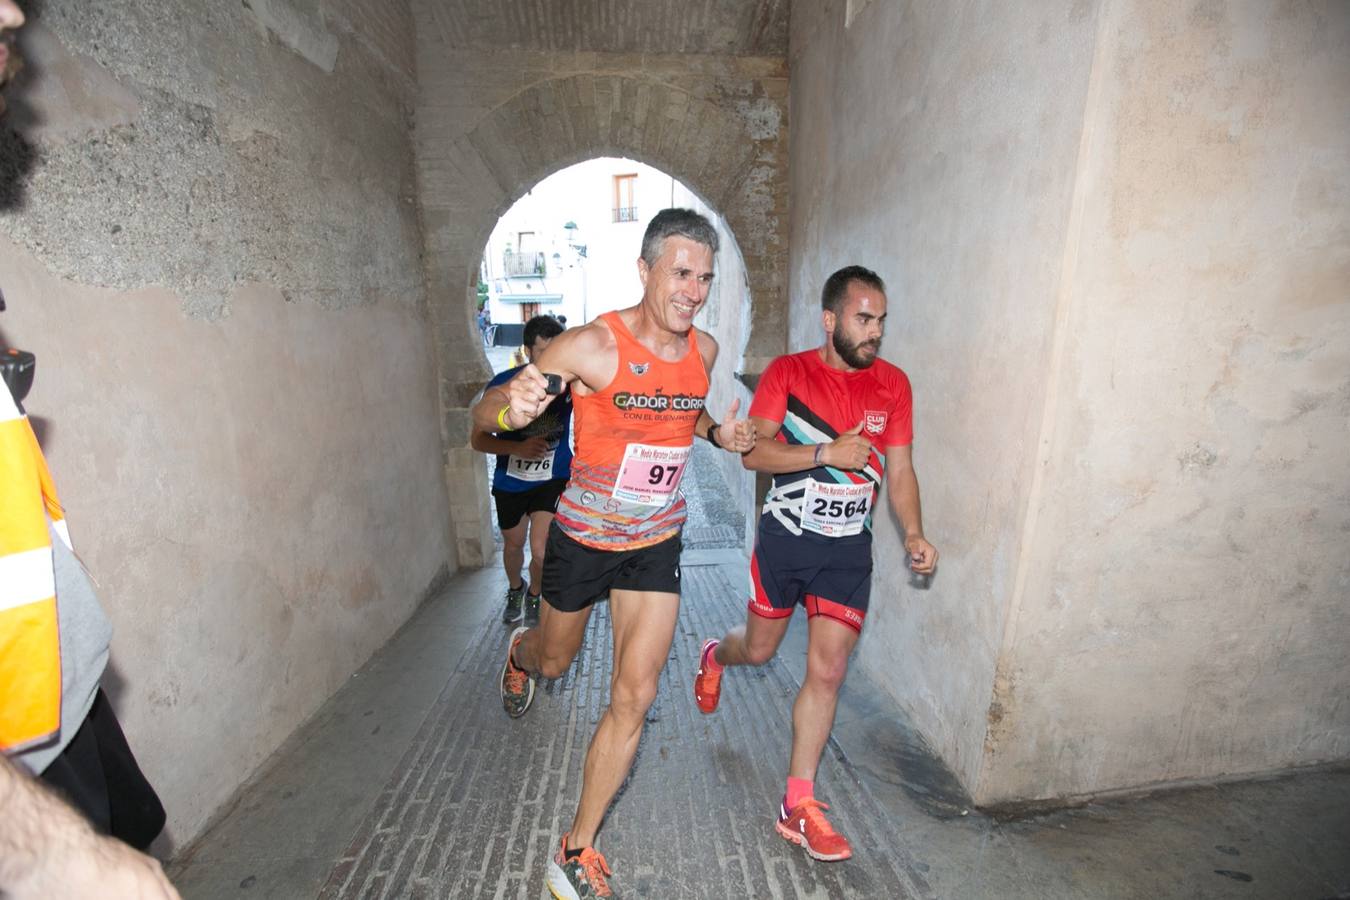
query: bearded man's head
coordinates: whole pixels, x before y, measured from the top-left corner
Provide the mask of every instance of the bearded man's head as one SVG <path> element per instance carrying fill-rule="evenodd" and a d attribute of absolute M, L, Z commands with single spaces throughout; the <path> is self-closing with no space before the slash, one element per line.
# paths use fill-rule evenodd
<path fill-rule="evenodd" d="M 13 33 L 24 24 L 24 15 L 13 0 L 0 0 L 0 92 L 5 86 L 16 74 L 22 66 L 22 61 L 14 46 Z M 4 114 L 5 106 L 3 94 L 0 93 L 0 115 Z"/>

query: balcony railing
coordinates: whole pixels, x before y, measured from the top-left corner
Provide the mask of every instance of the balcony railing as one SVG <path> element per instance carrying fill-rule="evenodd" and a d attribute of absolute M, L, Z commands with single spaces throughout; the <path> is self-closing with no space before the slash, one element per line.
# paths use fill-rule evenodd
<path fill-rule="evenodd" d="M 545 275 L 545 254 L 541 252 L 526 252 L 524 253 L 509 253 L 504 255 L 504 269 L 507 277 L 516 277 Z"/>
<path fill-rule="evenodd" d="M 622 222 L 637 222 L 637 207 L 633 206 L 627 207 L 617 207 L 613 209 L 613 221 L 617 223 Z"/>

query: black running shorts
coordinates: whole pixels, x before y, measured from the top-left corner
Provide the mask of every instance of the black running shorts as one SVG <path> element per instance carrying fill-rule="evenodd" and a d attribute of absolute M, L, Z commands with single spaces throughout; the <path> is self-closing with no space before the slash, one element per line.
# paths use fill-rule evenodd
<path fill-rule="evenodd" d="M 508 530 L 516 526 L 523 516 L 537 512 L 555 513 L 561 495 L 567 484 L 567 479 L 552 479 L 526 491 L 515 492 L 495 490 L 491 493 L 495 502 L 499 529 Z"/>
<path fill-rule="evenodd" d="M 766 618 L 783 618 L 791 615 L 799 603 L 806 608 L 808 616 L 825 615 L 860 631 L 869 605 L 872 567 L 871 532 L 848 537 L 828 538 L 808 533 L 799 536 L 791 534 L 776 521 L 764 516 L 760 521 L 751 568 L 753 595 L 748 606 L 751 612 Z"/>
<path fill-rule="evenodd" d="M 564 612 L 574 612 L 585 608 L 614 590 L 643 591 L 680 594 L 680 558 L 683 542 L 679 533 L 657 544 L 634 550 L 600 550 L 581 544 L 565 534 L 555 520 L 550 528 L 542 573 L 543 597 L 552 607 Z"/>

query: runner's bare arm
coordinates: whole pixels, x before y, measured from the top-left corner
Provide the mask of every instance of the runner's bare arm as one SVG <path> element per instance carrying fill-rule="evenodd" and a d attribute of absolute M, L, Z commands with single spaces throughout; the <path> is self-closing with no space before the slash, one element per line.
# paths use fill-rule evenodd
<path fill-rule="evenodd" d="M 475 427 L 471 429 L 470 446 L 476 451 L 487 454 L 497 454 L 510 453 L 518 447 L 518 443 L 499 438 L 493 433 Z"/>
<path fill-rule="evenodd" d="M 510 441 L 497 437 L 497 433 L 504 430 L 495 421 L 490 429 L 485 430 L 477 426 L 476 421 L 471 428 L 470 439 L 471 448 L 481 453 L 498 455 L 518 452 L 521 448 L 521 442 Z M 494 412 L 499 411 L 506 402 L 504 398 L 494 402 L 490 407 Z M 485 387 L 483 395 L 480 395 L 479 401 L 483 400 L 492 387 Z M 499 384 L 498 388 L 505 388 Z"/>
<path fill-rule="evenodd" d="M 791 445 L 773 439 L 781 428 L 781 423 L 752 415 L 751 420 L 756 426 L 758 438 L 754 451 L 743 457 L 745 468 L 772 474 L 801 471 L 824 465 L 843 470 L 858 471 L 864 468 L 870 455 L 870 442 L 860 434 L 864 425 L 862 421 L 830 442 L 817 444 Z"/>
<path fill-rule="evenodd" d="M 911 555 L 911 568 L 919 574 L 930 574 L 935 570 L 938 552 L 924 536 L 923 531 L 919 487 L 912 461 L 911 445 L 899 445 L 886 447 L 886 472 L 887 492 L 892 510 L 904 528 L 906 550 Z"/>
<path fill-rule="evenodd" d="M 755 426 L 746 418 L 735 418 L 741 405 L 738 397 L 733 401 L 721 423 L 709 413 L 706 407 L 701 411 L 695 427 L 695 433 L 711 442 L 715 436 L 716 445 L 729 452 L 743 454 L 753 449 L 757 438 Z M 719 348 L 714 338 L 705 332 L 696 330 L 696 337 L 706 372 L 710 380 Z M 715 427 L 715 435 L 709 435 Z"/>
<path fill-rule="evenodd" d="M 575 393 L 580 382 L 581 394 L 601 390 L 613 380 L 618 366 L 618 348 L 613 334 L 602 320 L 598 319 L 586 325 L 568 330 L 551 341 L 532 367 L 539 373 L 558 374 L 566 385 L 572 385 Z"/>
<path fill-rule="evenodd" d="M 494 434 L 475 428 L 471 430 L 470 445 L 476 451 L 493 455 L 514 455 L 524 458 L 534 459 L 543 458 L 551 448 L 547 439 L 540 436 L 530 437 L 523 441 L 509 441 L 498 437 Z"/>
<path fill-rule="evenodd" d="M 179 895 L 164 874 L 158 862 L 114 838 L 98 835 L 82 816 L 60 798 L 0 755 L 0 895 L 15 900 L 45 900 L 56 897 L 93 897 L 126 900 L 177 900 Z"/>
<path fill-rule="evenodd" d="M 521 429 L 536 418 L 558 396 L 548 394 L 545 373 L 558 374 L 566 385 L 579 381 L 591 390 L 608 383 L 617 364 L 617 351 L 608 328 L 596 321 L 582 327 L 568 330 L 554 339 L 534 363 L 524 366 L 518 374 L 505 384 L 489 388 L 470 411 L 475 429 L 490 432 Z M 602 374 L 608 361 L 608 375 Z"/>
<path fill-rule="evenodd" d="M 711 381 L 714 366 L 718 353 L 718 346 L 715 339 L 708 333 L 695 329 L 697 344 L 709 381 Z M 707 439 L 709 429 L 718 422 L 710 414 L 705 407 L 701 412 L 695 427 L 695 433 L 699 436 Z"/>
<path fill-rule="evenodd" d="M 494 432 L 508 430 L 498 419 L 499 413 L 510 404 L 510 395 L 506 384 L 486 388 L 480 398 L 471 409 L 472 426 L 471 435 L 471 445 L 475 432 Z"/>
<path fill-rule="evenodd" d="M 749 420 L 755 427 L 758 439 L 753 450 L 741 457 L 745 469 L 773 474 L 806 470 L 813 467 L 814 448 L 809 445 L 790 445 L 774 440 L 781 427 L 781 423 L 761 417 L 751 416 Z"/>

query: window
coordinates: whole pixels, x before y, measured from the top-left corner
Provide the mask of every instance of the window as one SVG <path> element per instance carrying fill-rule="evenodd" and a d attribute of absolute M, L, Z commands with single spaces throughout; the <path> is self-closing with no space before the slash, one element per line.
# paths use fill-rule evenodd
<path fill-rule="evenodd" d="M 614 175 L 613 222 L 637 222 L 637 215 L 635 193 L 637 174 Z"/>
<path fill-rule="evenodd" d="M 507 277 L 533 276 L 546 274 L 545 253 L 537 248 L 535 232 L 523 231 L 517 233 L 517 242 L 518 252 L 513 252 L 509 244 L 506 249 L 504 260 L 505 273 Z"/>

